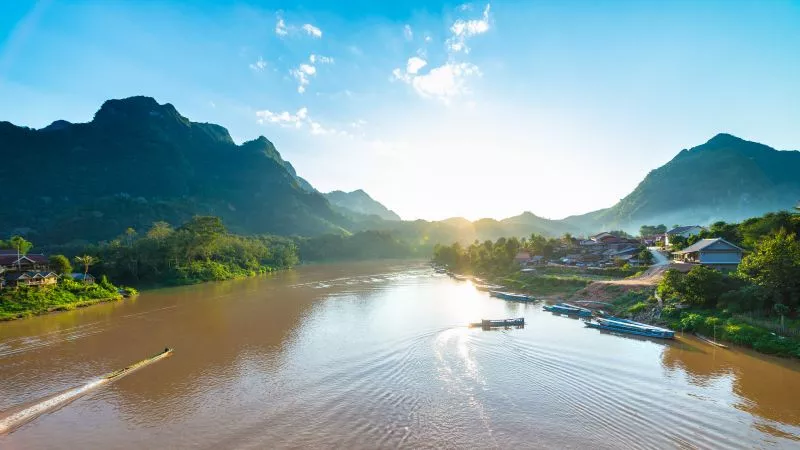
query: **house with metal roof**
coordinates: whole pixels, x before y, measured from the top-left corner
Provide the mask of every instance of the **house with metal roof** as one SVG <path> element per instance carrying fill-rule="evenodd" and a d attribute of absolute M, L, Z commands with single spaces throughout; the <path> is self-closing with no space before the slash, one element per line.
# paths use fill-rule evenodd
<path fill-rule="evenodd" d="M 18 255 L 16 251 L 10 250 L 2 250 L 0 253 L 0 267 L 8 271 L 18 271 L 22 272 L 27 271 L 32 271 L 47 270 L 49 263 L 48 258 L 42 254 L 36 254 Z"/>
<path fill-rule="evenodd" d="M 705 229 L 701 226 L 697 225 L 692 225 L 690 226 L 679 226 L 667 231 L 664 235 L 664 241 L 666 246 L 670 246 L 670 237 L 680 236 L 686 238 L 699 234 Z"/>
<path fill-rule="evenodd" d="M 712 239 L 703 239 L 684 249 L 673 253 L 679 262 L 704 265 L 719 270 L 728 271 L 735 270 L 742 259 L 743 253 L 743 249 L 721 238 L 714 238 Z"/>
<path fill-rule="evenodd" d="M 54 272 L 42 271 L 27 271 L 25 272 L 11 272 L 4 275 L 5 286 L 17 287 L 18 286 L 38 286 L 53 285 L 57 283 L 58 277 Z"/>

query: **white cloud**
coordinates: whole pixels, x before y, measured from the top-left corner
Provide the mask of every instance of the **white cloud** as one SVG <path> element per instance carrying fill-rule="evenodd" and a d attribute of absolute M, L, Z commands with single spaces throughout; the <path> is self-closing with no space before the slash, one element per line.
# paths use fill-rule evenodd
<path fill-rule="evenodd" d="M 331 57 L 323 56 L 321 55 L 311 54 L 309 58 L 309 61 L 313 64 L 319 63 L 320 64 L 333 64 L 335 60 Z"/>
<path fill-rule="evenodd" d="M 310 134 L 317 135 L 336 135 L 348 137 L 354 137 L 349 132 L 331 127 L 326 127 L 319 122 L 311 118 L 306 107 L 302 107 L 295 113 L 291 113 L 287 111 L 279 112 L 273 112 L 269 110 L 264 110 L 256 111 L 257 123 L 262 124 L 275 124 L 283 128 L 307 129 Z"/>
<path fill-rule="evenodd" d="M 267 110 L 256 111 L 257 122 L 260 124 L 271 123 L 278 124 L 283 127 L 293 127 L 300 128 L 307 119 L 307 108 L 303 107 L 298 110 L 294 115 L 286 111 L 278 113 Z"/>
<path fill-rule="evenodd" d="M 311 24 L 304 24 L 302 27 L 303 30 L 311 36 L 315 38 L 321 38 L 322 36 L 322 31 L 318 28 L 314 26 Z"/>
<path fill-rule="evenodd" d="M 252 70 L 257 71 L 261 71 L 265 69 L 267 65 L 266 61 L 260 56 L 256 62 L 250 64 L 249 67 Z"/>
<path fill-rule="evenodd" d="M 284 36 L 288 35 L 288 28 L 284 20 L 281 16 L 278 16 L 278 19 L 275 28 L 275 33 L 279 36 Z"/>
<path fill-rule="evenodd" d="M 453 98 L 463 94 L 469 92 L 466 86 L 466 80 L 468 77 L 481 75 L 479 68 L 473 64 L 467 63 L 448 63 L 430 70 L 427 74 L 413 77 L 411 84 L 418 93 L 424 97 L 436 98 L 446 102 Z"/>
<path fill-rule="evenodd" d="M 428 64 L 424 59 L 417 57 L 412 57 L 408 59 L 407 64 L 406 72 L 409 74 L 417 74 L 420 69 L 421 69 Z"/>
<path fill-rule="evenodd" d="M 455 21 L 449 29 L 450 36 L 445 42 L 448 51 L 447 62 L 438 66 L 429 68 L 425 50 L 419 49 L 416 56 L 411 57 L 407 61 L 405 69 L 395 68 L 392 72 L 391 80 L 399 80 L 413 87 L 417 94 L 425 98 L 433 98 L 448 103 L 453 99 L 470 92 L 467 82 L 470 77 L 478 77 L 482 75 L 478 66 L 469 62 L 463 61 L 463 54 L 469 53 L 469 48 L 466 44 L 467 40 L 474 36 L 486 33 L 490 28 L 490 17 L 491 5 L 487 3 L 480 18 L 471 20 L 459 19 Z M 470 10 L 462 5 L 458 10 L 462 12 Z M 425 35 L 425 42 L 430 41 L 430 35 Z M 422 71 L 427 68 L 427 72 Z"/>
<path fill-rule="evenodd" d="M 306 87 L 310 82 L 309 77 L 316 75 L 316 69 L 314 66 L 306 64 L 301 64 L 298 68 L 290 71 L 291 75 L 298 81 L 298 92 L 302 94 L 306 91 Z"/>
<path fill-rule="evenodd" d="M 310 64 L 302 63 L 296 69 L 292 69 L 290 73 L 298 82 L 298 93 L 304 93 L 306 90 L 306 86 L 310 85 L 310 78 L 318 73 L 317 72 L 316 65 L 323 64 L 334 64 L 334 58 L 320 55 L 312 54 L 309 57 Z"/>
<path fill-rule="evenodd" d="M 483 11 L 481 19 L 477 19 L 467 20 L 459 19 L 454 22 L 450 29 L 452 37 L 448 39 L 446 43 L 450 51 L 456 53 L 463 52 L 468 53 L 470 49 L 466 44 L 466 40 L 473 36 L 485 33 L 490 29 L 489 16 L 491 5 L 488 3 Z"/>
<path fill-rule="evenodd" d="M 407 41 L 409 41 L 413 40 L 413 31 L 410 25 L 406 24 L 404 27 L 403 32 L 404 36 Z"/>

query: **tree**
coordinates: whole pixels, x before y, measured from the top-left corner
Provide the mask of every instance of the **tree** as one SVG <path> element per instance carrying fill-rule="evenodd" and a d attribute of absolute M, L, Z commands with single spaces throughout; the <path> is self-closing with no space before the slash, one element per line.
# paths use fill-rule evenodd
<path fill-rule="evenodd" d="M 68 274 L 72 273 L 72 266 L 69 260 L 66 256 L 59 254 L 55 255 L 51 255 L 49 258 L 49 263 L 51 270 L 61 275 Z"/>
<path fill-rule="evenodd" d="M 18 266 L 18 270 L 21 270 L 21 264 L 19 260 L 33 247 L 33 244 L 22 237 L 15 234 L 9 241 L 11 245 L 17 252 Z"/>
<path fill-rule="evenodd" d="M 124 236 L 125 234 L 125 240 L 126 244 L 128 247 L 132 247 L 134 241 L 137 235 L 137 232 L 131 227 L 130 227 L 125 230 Z"/>
<path fill-rule="evenodd" d="M 765 238 L 756 246 L 755 251 L 745 256 L 738 269 L 742 277 L 756 284 L 768 289 L 771 293 L 775 303 L 797 308 L 800 300 L 800 245 L 795 236 L 782 229 L 775 234 Z"/>
<path fill-rule="evenodd" d="M 686 275 L 674 270 L 668 270 L 658 286 L 658 293 L 665 298 L 677 298 L 686 303 L 704 307 L 715 307 L 723 295 L 736 288 L 737 282 L 718 271 L 699 265 L 692 268 Z"/>
<path fill-rule="evenodd" d="M 76 256 L 75 261 L 79 264 L 83 265 L 84 269 L 84 283 L 86 283 L 89 269 L 90 266 L 95 264 L 99 262 L 98 259 L 90 255 L 84 255 L 80 256 Z"/>
<path fill-rule="evenodd" d="M 158 241 L 162 241 L 171 235 L 174 231 L 172 227 L 169 223 L 161 221 L 153 223 L 152 227 L 147 231 L 147 237 Z"/>

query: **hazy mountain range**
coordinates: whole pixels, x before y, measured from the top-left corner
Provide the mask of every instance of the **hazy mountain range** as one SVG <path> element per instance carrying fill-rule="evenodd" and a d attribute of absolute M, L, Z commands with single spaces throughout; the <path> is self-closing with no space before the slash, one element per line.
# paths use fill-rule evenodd
<path fill-rule="evenodd" d="M 0 177 L 4 182 L 4 206 L 0 211 L 0 234 L 21 233 L 38 242 L 58 243 L 110 239 L 130 227 L 142 232 L 159 219 L 178 225 L 195 214 L 220 215 L 232 231 L 251 234 L 314 235 L 325 233 L 347 233 L 368 229 L 389 230 L 398 237 L 423 244 L 528 235 L 534 232 L 554 236 L 567 232 L 578 234 L 613 228 L 634 230 L 643 224 L 706 223 L 717 220 L 736 220 L 770 211 L 791 208 L 800 198 L 800 152 L 778 150 L 722 133 L 704 144 L 679 153 L 672 161 L 648 174 L 635 190 L 611 208 L 558 220 L 543 219 L 529 212 L 503 220 L 483 219 L 472 222 L 459 217 L 440 221 L 401 221 L 399 216 L 361 190 L 323 194 L 297 175 L 291 164 L 283 159 L 272 143 L 263 136 L 236 146 L 225 127 L 213 124 L 191 122 L 169 104 L 159 104 L 149 96 L 106 101 L 88 124 L 57 121 L 39 131 L 0 121 Z"/>

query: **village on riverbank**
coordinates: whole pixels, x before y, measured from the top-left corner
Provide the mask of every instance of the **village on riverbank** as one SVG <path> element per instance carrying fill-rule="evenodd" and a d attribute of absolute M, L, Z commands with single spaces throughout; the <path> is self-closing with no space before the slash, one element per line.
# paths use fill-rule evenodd
<path fill-rule="evenodd" d="M 486 282 L 554 303 L 567 300 L 574 305 L 641 322 L 662 326 L 752 348 L 758 351 L 783 356 L 800 357 L 800 321 L 797 316 L 800 297 L 800 245 L 796 237 L 800 229 L 800 214 L 783 211 L 749 219 L 737 224 L 718 222 L 706 227 L 696 225 L 678 226 L 668 229 L 663 226 L 643 226 L 639 238 L 610 230 L 580 239 L 567 234 L 557 239 L 535 235 L 522 239 L 512 238 L 463 246 L 437 246 L 433 262 L 454 272 L 482 277 Z"/>

